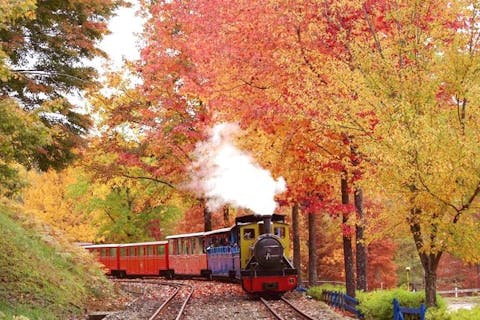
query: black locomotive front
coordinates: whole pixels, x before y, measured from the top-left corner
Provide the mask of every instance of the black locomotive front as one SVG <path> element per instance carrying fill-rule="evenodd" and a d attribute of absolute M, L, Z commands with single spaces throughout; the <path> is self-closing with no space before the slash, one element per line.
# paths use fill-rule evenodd
<path fill-rule="evenodd" d="M 260 236 L 254 246 L 253 253 L 255 259 L 259 265 L 267 269 L 277 269 L 281 267 L 284 254 L 284 249 L 279 239 L 275 236 L 271 234 L 265 234 Z"/>
<path fill-rule="evenodd" d="M 280 294 L 287 291 L 293 290 L 297 284 L 297 271 L 285 256 L 285 250 L 280 238 L 276 235 L 272 233 L 271 226 L 272 222 L 270 216 L 263 217 L 262 234 L 258 236 L 255 242 L 251 248 L 251 257 L 246 266 L 241 272 L 242 278 L 242 285 L 245 291 L 250 293 L 261 294 L 265 293 L 270 294 Z"/>

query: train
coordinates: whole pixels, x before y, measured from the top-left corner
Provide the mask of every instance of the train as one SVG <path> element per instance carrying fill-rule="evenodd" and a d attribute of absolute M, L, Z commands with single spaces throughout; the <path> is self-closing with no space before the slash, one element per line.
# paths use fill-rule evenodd
<path fill-rule="evenodd" d="M 219 278 L 240 281 L 244 291 L 252 295 L 259 295 L 266 294 L 279 296 L 296 288 L 298 283 L 297 271 L 288 258 L 290 254 L 290 239 L 288 225 L 285 221 L 285 216 L 278 214 L 269 216 L 249 215 L 237 217 L 233 226 L 204 232 L 181 234 L 167 236 L 165 241 L 161 241 L 121 244 L 107 244 L 85 245 L 83 247 L 96 255 L 100 263 L 104 264 L 107 275 L 121 278 L 125 277 L 162 276 L 169 279 L 184 277 L 202 277 L 210 280 Z"/>

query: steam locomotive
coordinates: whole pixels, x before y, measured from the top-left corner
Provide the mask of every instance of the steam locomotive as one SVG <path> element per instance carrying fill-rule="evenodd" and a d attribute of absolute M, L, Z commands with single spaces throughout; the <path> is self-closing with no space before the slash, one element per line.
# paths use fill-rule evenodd
<path fill-rule="evenodd" d="M 118 277 L 159 275 L 168 278 L 191 277 L 200 276 L 208 279 L 221 278 L 235 279 L 240 281 L 244 290 L 248 293 L 254 295 L 264 294 L 279 295 L 292 290 L 297 286 L 297 271 L 292 265 L 288 258 L 290 250 L 289 230 L 283 215 L 274 214 L 270 216 L 249 215 L 236 218 L 234 226 L 206 232 L 172 235 L 167 237 L 167 241 L 146 242 L 140 243 L 88 245 L 84 247 L 97 255 L 100 262 L 105 266 L 107 274 Z"/>

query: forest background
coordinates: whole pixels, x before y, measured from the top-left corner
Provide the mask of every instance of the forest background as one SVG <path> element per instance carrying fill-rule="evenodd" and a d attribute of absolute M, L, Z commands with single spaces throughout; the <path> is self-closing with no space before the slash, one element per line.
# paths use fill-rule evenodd
<path fill-rule="evenodd" d="M 293 227 L 294 262 L 312 282 L 317 279 L 346 281 L 348 293 L 404 283 L 408 266 L 414 281 L 424 285 L 428 305 L 435 305 L 439 265 L 452 266 L 450 256 L 474 265 L 479 262 L 478 197 L 480 193 L 479 24 L 479 3 L 474 1 L 282 1 L 265 1 L 261 7 L 244 0 L 228 4 L 221 1 L 140 1 L 140 12 L 145 20 L 139 60 L 126 61 L 122 70 L 112 70 L 99 79 L 93 68 L 84 66 L 84 60 L 103 55 L 96 42 L 107 32 L 106 21 L 123 1 L 5 1 L 0 18 L 1 139 L 0 186 L 3 194 L 78 242 L 126 242 L 163 239 L 165 235 L 228 226 L 243 210 L 226 204 L 218 210 L 210 210 L 208 194 L 191 179 L 209 174 L 196 164 L 198 145 L 209 138 L 211 129 L 221 123 L 235 123 L 239 128 L 233 144 L 274 177 L 285 179 L 287 190 L 277 196 L 278 212 L 288 215 Z M 80 110 L 68 100 L 68 95 L 80 90 L 89 102 L 87 110 Z M 474 278 L 457 278 L 458 283 Z M 242 187 L 237 180 L 230 183 Z"/>

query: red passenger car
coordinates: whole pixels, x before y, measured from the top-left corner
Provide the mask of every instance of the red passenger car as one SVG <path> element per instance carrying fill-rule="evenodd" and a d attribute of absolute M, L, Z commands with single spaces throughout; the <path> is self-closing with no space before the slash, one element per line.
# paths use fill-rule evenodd
<path fill-rule="evenodd" d="M 154 242 L 150 242 L 126 244 L 111 244 L 83 246 L 88 250 L 97 254 L 99 260 L 108 269 L 107 274 L 118 277 L 133 276 L 162 275 L 168 277 L 171 273 L 169 269 L 168 246 L 168 241 L 158 241 Z"/>
<path fill-rule="evenodd" d="M 119 266 L 119 244 L 100 244 L 98 245 L 84 245 L 83 247 L 97 256 L 98 261 L 104 265 L 106 269 L 106 275 L 113 275 L 112 271 L 118 270 Z"/>
<path fill-rule="evenodd" d="M 200 276 L 210 278 L 211 276 L 211 272 L 208 268 L 207 263 L 207 256 L 204 250 L 204 232 L 197 233 L 183 234 L 178 235 L 168 236 L 167 239 L 169 243 L 169 253 L 170 269 L 174 270 L 174 275 L 195 276 Z"/>

